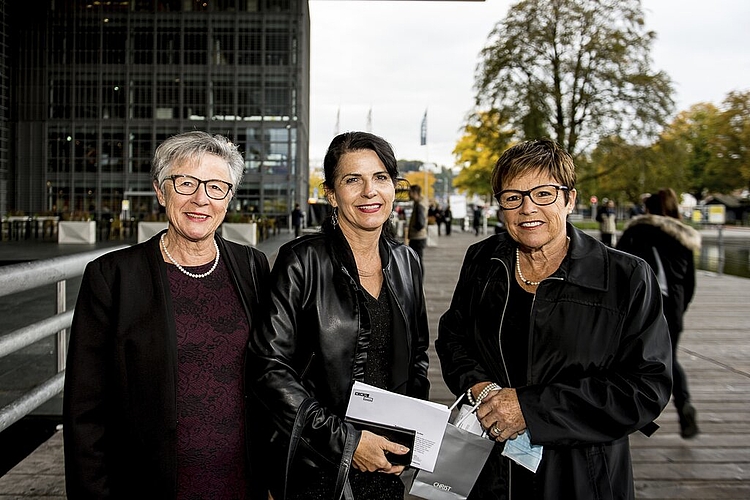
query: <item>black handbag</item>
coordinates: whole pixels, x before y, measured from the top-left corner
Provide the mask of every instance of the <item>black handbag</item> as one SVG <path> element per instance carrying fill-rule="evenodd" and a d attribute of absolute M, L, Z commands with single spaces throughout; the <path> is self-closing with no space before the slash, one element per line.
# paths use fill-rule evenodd
<path fill-rule="evenodd" d="M 306 398 L 300 405 L 297 411 L 291 434 L 287 456 L 283 486 L 283 493 L 282 500 L 286 500 L 288 479 L 290 475 L 292 463 L 301 437 L 302 432 L 310 416 L 311 412 L 319 406 L 316 400 L 312 398 Z M 354 498 L 348 478 L 353 455 L 356 448 L 355 438 L 355 434 L 352 427 L 347 433 L 341 461 L 339 465 L 335 487 L 333 500 L 339 500 L 343 497 L 346 500 L 354 500 Z"/>

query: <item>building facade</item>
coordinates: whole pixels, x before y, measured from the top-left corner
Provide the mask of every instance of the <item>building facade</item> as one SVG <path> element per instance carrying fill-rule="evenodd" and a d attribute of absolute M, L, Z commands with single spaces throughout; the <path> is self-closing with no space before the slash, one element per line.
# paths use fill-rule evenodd
<path fill-rule="evenodd" d="M 46 213 L 103 220 L 119 214 L 134 220 L 158 218 L 160 208 L 153 193 L 149 172 L 151 155 L 160 142 L 174 134 L 195 129 L 225 135 L 238 144 L 246 159 L 245 175 L 229 211 L 285 220 L 296 202 L 305 203 L 308 187 L 309 59 L 309 14 L 307 0 L 50 0 L 38 16 L 18 15 L 16 3 L 0 0 L 11 13 L 2 17 L 8 21 L 10 82 L 9 181 L 6 204 L 0 211 L 18 211 L 30 215 Z M 0 175 L 6 159 L 0 156 Z M 0 141 L 0 155 L 6 150 Z"/>

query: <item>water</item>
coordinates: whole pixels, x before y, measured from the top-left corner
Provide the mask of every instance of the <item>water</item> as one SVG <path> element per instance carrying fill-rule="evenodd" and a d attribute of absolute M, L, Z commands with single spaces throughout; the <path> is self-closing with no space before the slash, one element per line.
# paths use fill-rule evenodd
<path fill-rule="evenodd" d="M 750 278 L 750 242 L 744 241 L 733 241 L 725 242 L 720 246 L 716 241 L 704 241 L 699 256 L 696 254 L 696 268 L 702 270 L 717 272 L 741 277 Z"/>

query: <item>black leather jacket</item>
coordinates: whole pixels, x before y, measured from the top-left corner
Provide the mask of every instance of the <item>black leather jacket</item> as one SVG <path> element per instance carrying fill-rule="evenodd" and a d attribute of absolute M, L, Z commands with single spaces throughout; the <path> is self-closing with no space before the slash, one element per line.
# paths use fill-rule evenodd
<path fill-rule="evenodd" d="M 360 286 L 352 253 L 340 230 L 304 236 L 281 246 L 273 268 L 269 313 L 257 337 L 251 340 L 248 380 L 268 409 L 273 421 L 272 448 L 276 449 L 276 460 L 283 460 L 289 436 L 298 408 L 304 399 L 311 396 L 319 402 L 303 432 L 298 455 L 305 456 L 310 467 L 339 466 L 347 434 L 355 432 L 357 443 L 361 434 L 343 420 L 354 380 L 363 381 L 369 340 L 369 317 L 365 304 L 364 290 Z M 423 399 L 428 398 L 429 384 L 427 376 L 429 335 L 420 264 L 414 251 L 401 244 L 381 236 L 380 246 L 384 283 L 390 293 L 393 313 L 393 340 L 391 386 L 385 389 Z M 277 463 L 272 469 L 283 474 L 283 464 Z"/>
<path fill-rule="evenodd" d="M 523 498 L 566 498 L 631 499 L 634 495 L 628 435 L 652 422 L 667 404 L 671 390 L 671 355 L 670 342 L 657 280 L 644 261 L 608 247 L 568 224 L 569 252 L 556 272 L 538 285 L 531 311 L 526 383 L 516 390 L 532 443 L 544 445 L 543 459 L 535 476 L 536 492 Z M 513 257 L 517 243 L 505 232 L 469 247 L 449 310 L 441 317 L 436 348 L 446 383 L 454 394 L 461 394 L 478 382 L 491 380 L 506 388 L 510 386 L 504 359 L 514 355 L 500 348 L 500 334 L 514 271 Z M 507 459 L 500 456 L 502 446 L 497 444 L 470 498 L 508 498 L 503 492 L 510 479 Z"/>

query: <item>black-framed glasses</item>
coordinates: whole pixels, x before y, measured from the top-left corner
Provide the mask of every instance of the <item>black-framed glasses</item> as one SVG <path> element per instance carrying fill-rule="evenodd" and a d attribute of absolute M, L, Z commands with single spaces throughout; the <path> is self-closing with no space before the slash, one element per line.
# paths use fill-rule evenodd
<path fill-rule="evenodd" d="M 173 183 L 174 188 L 177 193 L 183 195 L 193 195 L 203 183 L 206 194 L 209 198 L 217 200 L 223 200 L 228 196 L 232 189 L 233 185 L 228 182 L 216 179 L 202 180 L 189 175 L 173 175 L 168 177 Z"/>
<path fill-rule="evenodd" d="M 555 203 L 558 198 L 559 190 L 569 190 L 567 186 L 552 184 L 539 185 L 527 191 L 513 190 L 504 190 L 494 195 L 502 210 L 512 210 L 520 207 L 523 203 L 523 199 L 526 195 L 534 203 L 539 206 L 546 206 Z"/>

